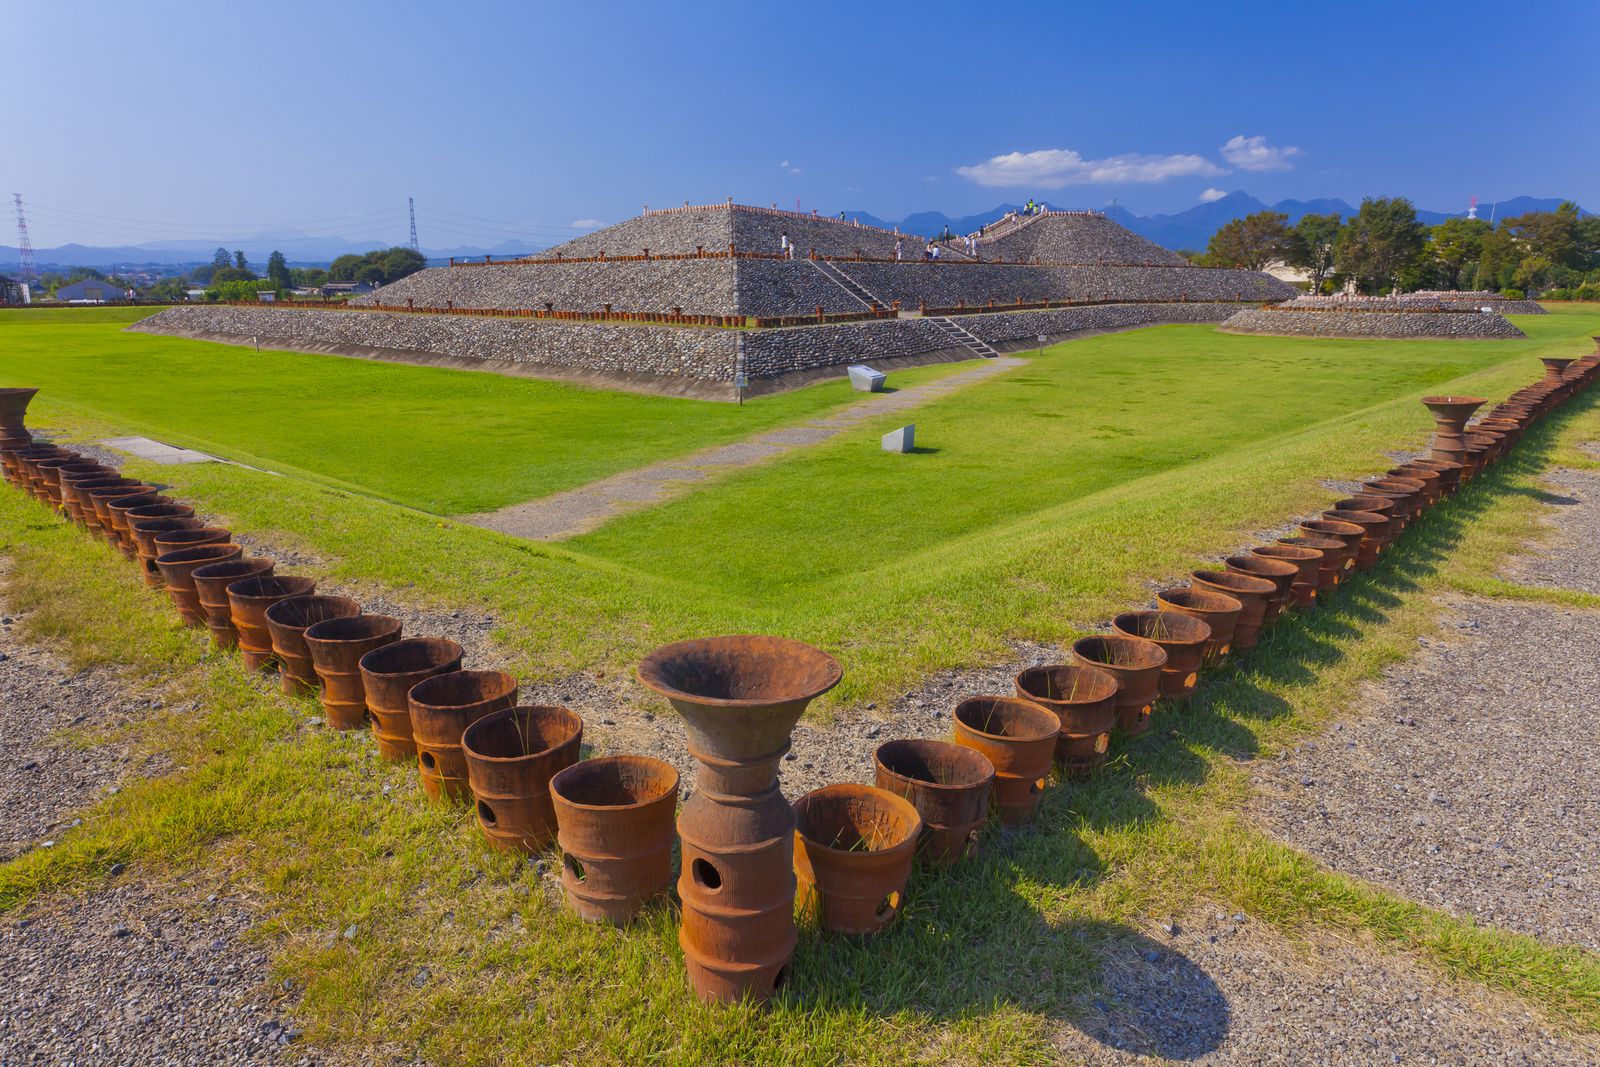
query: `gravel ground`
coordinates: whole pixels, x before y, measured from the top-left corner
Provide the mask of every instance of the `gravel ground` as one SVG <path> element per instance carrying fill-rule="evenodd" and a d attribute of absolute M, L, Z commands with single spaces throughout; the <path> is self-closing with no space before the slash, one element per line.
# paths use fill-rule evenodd
<path fill-rule="evenodd" d="M 1554 508 L 1546 523 L 1554 529 L 1554 536 L 1536 551 L 1511 562 L 1505 569 L 1506 578 L 1526 584 L 1571 589 L 1600 595 L 1600 472 L 1559 469 L 1548 478 Z"/>
<path fill-rule="evenodd" d="M 1256 813 L 1277 835 L 1338 870 L 1378 882 L 1416 900 L 1559 943 L 1575 943 L 1600 951 L 1600 796 L 1592 788 L 1600 773 L 1594 713 L 1600 708 L 1600 614 L 1498 602 L 1465 601 L 1449 641 L 1428 640 L 1416 659 L 1392 671 L 1376 689 L 1369 713 L 1259 768 Z"/>
<path fill-rule="evenodd" d="M 6 740 L 0 747 L 0 861 L 53 841 L 54 835 L 76 824 L 75 813 L 117 785 L 127 773 L 154 774 L 164 770 L 166 761 L 135 758 L 126 747 L 100 739 L 86 746 L 74 742 L 71 731 L 99 732 L 141 718 L 153 704 L 126 694 L 113 673 L 102 669 L 76 673 L 55 656 L 22 643 L 16 635 L 21 615 L 0 613 L 0 736 Z"/>
<path fill-rule="evenodd" d="M 1448 982 L 1409 959 L 1317 933 L 1306 943 L 1290 942 L 1268 926 L 1239 913 L 1201 913 L 1136 934 L 1114 937 L 1103 946 L 1103 974 L 1108 987 L 1071 1022 L 1059 1025 L 1057 1042 L 1063 1061 L 1099 1064 L 1136 1064 L 1177 1061 L 1208 1065 L 1507 1064 L 1590 1065 L 1600 1061 L 1600 1044 L 1556 1033 L 1514 999 L 1466 984 Z"/>
<path fill-rule="evenodd" d="M 144 1067 L 151 1064 L 325 1064 L 332 1061 L 298 1043 L 299 1033 L 268 996 L 267 953 L 240 940 L 258 913 L 253 903 L 192 888 L 161 890 L 124 883 L 86 898 L 58 901 L 24 918 L 9 917 L 0 926 L 0 958 L 5 961 L 5 981 L 0 982 L 0 1065 L 42 1064 Z M 282 998 L 294 991 L 274 985 L 271 993 Z"/>

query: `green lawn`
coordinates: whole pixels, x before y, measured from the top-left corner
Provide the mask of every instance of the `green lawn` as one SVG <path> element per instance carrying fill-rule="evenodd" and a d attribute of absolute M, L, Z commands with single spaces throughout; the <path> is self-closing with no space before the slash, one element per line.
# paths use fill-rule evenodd
<path fill-rule="evenodd" d="M 738 405 L 599 390 L 538 380 L 266 350 L 125 332 L 122 327 L 151 313 L 147 308 L 88 308 L 0 312 L 0 379 L 43 386 L 35 418 L 74 415 L 278 471 L 294 472 L 439 514 L 459 514 L 491 509 L 544 495 L 657 460 L 736 440 L 856 400 L 847 382 L 836 380 Z M 950 364 L 896 373 L 896 384 L 908 384 L 953 372 Z"/>

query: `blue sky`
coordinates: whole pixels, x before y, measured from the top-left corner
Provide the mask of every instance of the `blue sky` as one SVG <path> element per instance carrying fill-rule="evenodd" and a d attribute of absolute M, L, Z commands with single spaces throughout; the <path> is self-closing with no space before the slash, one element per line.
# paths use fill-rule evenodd
<path fill-rule="evenodd" d="M 959 214 L 1034 195 L 1066 207 L 1101 207 L 1114 198 L 1138 214 L 1184 210 L 1212 191 L 1245 190 L 1263 199 L 1402 194 L 1431 209 L 1463 208 L 1468 197 L 1571 196 L 1600 211 L 1600 143 L 1593 111 L 1600 96 L 1600 3 L 1274 4 L 627 3 L 594 0 L 578 5 L 488 3 L 280 6 L 5 3 L 7 89 L 25 102 L 9 108 L 0 145 L 0 191 L 25 194 L 36 247 L 246 234 L 270 228 L 403 242 L 405 197 L 416 196 L 426 246 L 488 242 L 511 235 L 554 241 L 575 223 L 612 222 L 651 206 L 722 200 L 869 211 L 887 219 L 928 208 Z"/>

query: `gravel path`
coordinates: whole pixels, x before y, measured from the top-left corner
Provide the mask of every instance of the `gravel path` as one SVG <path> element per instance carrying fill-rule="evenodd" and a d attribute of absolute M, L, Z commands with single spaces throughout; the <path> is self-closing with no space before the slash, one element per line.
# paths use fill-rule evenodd
<path fill-rule="evenodd" d="M 1416 660 L 1390 672 L 1375 694 L 1369 713 L 1259 768 L 1255 811 L 1275 834 L 1338 870 L 1389 886 L 1413 899 L 1548 940 L 1600 948 L 1600 796 L 1592 786 L 1600 776 L 1596 715 L 1600 708 L 1600 614 L 1508 603 L 1467 601 L 1449 641 L 1429 640 Z"/>
<path fill-rule="evenodd" d="M 544 541 L 563 540 L 597 528 L 618 515 L 651 506 L 682 495 L 710 474 L 752 465 L 830 439 L 863 420 L 912 409 L 962 387 L 1024 364 L 1025 360 L 1003 357 L 986 360 L 972 369 L 936 381 L 862 399 L 841 412 L 796 426 L 772 430 L 741 442 L 719 446 L 690 455 L 630 470 L 569 490 L 489 512 L 458 516 L 461 521 L 525 538 Z"/>
<path fill-rule="evenodd" d="M 1289 1065 L 1466 1064 L 1591 1065 L 1600 1061 L 1600 1043 L 1555 1032 L 1513 998 L 1470 985 L 1447 981 L 1407 958 L 1317 933 L 1297 944 L 1241 913 L 1201 913 L 1146 932 L 1115 937 L 1101 946 L 1106 990 L 1084 1006 L 1083 1015 L 1057 1026 L 1057 1046 L 1064 1061 L 1097 1064 L 1140 1064 L 1175 1061 L 1205 1065 Z"/>
<path fill-rule="evenodd" d="M 91 1067 L 142 1067 L 153 1064 L 324 1064 L 332 1061 L 298 1043 L 299 1033 L 269 1000 L 267 954 L 240 940 L 258 914 L 252 902 L 214 895 L 202 889 L 159 890 L 125 883 L 83 899 L 55 902 L 25 917 L 0 920 L 0 959 L 5 961 L 5 980 L 0 982 L 0 1065 L 53 1064 Z M 292 991 L 273 985 L 272 993 L 282 997 Z"/>
<path fill-rule="evenodd" d="M 165 761 L 136 759 L 125 747 L 98 737 L 93 744 L 77 744 L 71 731 L 100 732 L 144 716 L 153 703 L 128 695 L 112 672 L 104 670 L 73 672 L 60 658 L 23 643 L 16 637 L 21 615 L 0 613 L 0 734 L 5 743 L 0 746 L 0 860 L 10 859 L 35 847 L 47 847 L 56 834 L 75 825 L 75 813 L 117 785 L 127 773 L 158 774 L 166 767 Z"/>
<path fill-rule="evenodd" d="M 1546 523 L 1554 529 L 1554 536 L 1536 551 L 1512 561 L 1505 569 L 1506 578 L 1526 584 L 1569 589 L 1600 595 L 1600 472 L 1559 469 L 1547 479 L 1553 498 L 1553 510 Z"/>

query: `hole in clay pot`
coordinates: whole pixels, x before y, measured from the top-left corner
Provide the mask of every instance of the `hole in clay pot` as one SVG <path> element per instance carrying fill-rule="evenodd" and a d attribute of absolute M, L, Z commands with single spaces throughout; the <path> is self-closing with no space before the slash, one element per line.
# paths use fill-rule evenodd
<path fill-rule="evenodd" d="M 790 969 L 788 965 L 784 965 L 775 975 L 772 988 L 774 993 L 786 985 L 790 975 Z"/>
<path fill-rule="evenodd" d="M 433 755 L 426 751 L 419 753 L 419 760 L 422 766 L 428 770 L 435 770 L 437 766 L 436 761 Z"/>
<path fill-rule="evenodd" d="M 494 826 L 497 822 L 492 808 L 486 803 L 480 800 L 477 805 L 477 810 L 479 817 L 486 826 Z"/>
<path fill-rule="evenodd" d="M 584 881 L 585 875 L 583 864 L 576 858 L 568 854 L 563 854 L 563 863 L 565 867 L 575 880 L 580 882 Z"/>
<path fill-rule="evenodd" d="M 1041 795 L 1046 785 L 1045 779 L 1040 779 L 1030 784 L 1030 795 Z"/>
<path fill-rule="evenodd" d="M 709 891 L 719 890 L 722 886 L 722 878 L 719 871 L 710 863 L 703 858 L 696 858 L 691 865 L 692 876 L 697 885 Z"/>
<path fill-rule="evenodd" d="M 1097 753 L 1104 753 L 1108 751 L 1109 745 L 1109 734 L 1102 733 L 1096 737 L 1093 750 Z"/>
<path fill-rule="evenodd" d="M 890 917 L 898 910 L 901 897 L 899 891 L 894 891 L 887 895 L 880 903 L 875 912 L 875 918 L 881 921 Z"/>
<path fill-rule="evenodd" d="M 1192 688 L 1196 686 L 1198 681 L 1198 675 L 1192 672 L 1185 677 L 1183 684 L 1185 688 Z"/>

